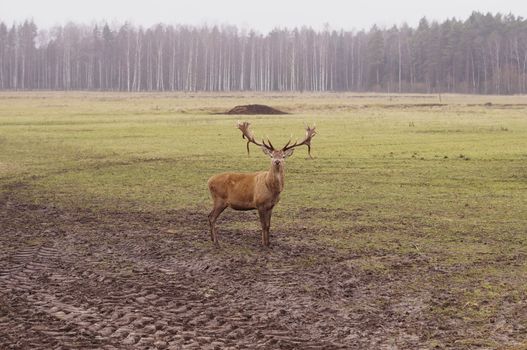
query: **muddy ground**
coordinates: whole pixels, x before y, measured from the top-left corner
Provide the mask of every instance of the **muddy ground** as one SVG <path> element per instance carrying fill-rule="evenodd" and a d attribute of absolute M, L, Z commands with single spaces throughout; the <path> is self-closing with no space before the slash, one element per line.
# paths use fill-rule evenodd
<path fill-rule="evenodd" d="M 359 257 L 318 246 L 309 227 L 289 232 L 281 232 L 279 222 L 273 223 L 272 249 L 261 249 L 258 231 L 221 230 L 221 238 L 225 246 L 237 245 L 255 254 L 226 254 L 226 250 L 216 250 L 209 244 L 205 212 L 177 211 L 153 215 L 141 213 L 99 212 L 67 212 L 56 208 L 26 204 L 9 197 L 0 203 L 0 349 L 69 349 L 80 348 L 115 349 L 368 349 L 467 348 L 458 342 L 472 335 L 470 326 L 461 320 L 438 317 L 428 311 L 435 305 L 456 304 L 446 289 L 433 286 L 434 277 L 446 273 L 436 269 L 418 254 L 389 256 L 379 250 L 376 256 L 390 266 L 390 273 L 377 274 L 354 267 L 353 261 Z M 512 327 L 507 334 L 502 328 L 488 337 L 504 337 L 504 344 L 514 344 L 523 328 Z M 417 273 L 429 275 L 430 284 L 421 290 L 408 288 Z M 255 219 L 249 214 L 226 212 L 220 222 Z M 299 239 L 285 241 L 282 234 Z"/>

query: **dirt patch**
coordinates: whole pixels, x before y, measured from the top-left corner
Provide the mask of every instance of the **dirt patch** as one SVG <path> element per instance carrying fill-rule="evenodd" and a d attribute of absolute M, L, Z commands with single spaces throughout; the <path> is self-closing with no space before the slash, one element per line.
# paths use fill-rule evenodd
<path fill-rule="evenodd" d="M 391 108 L 397 109 L 398 108 L 404 109 L 417 108 L 428 108 L 439 107 L 443 107 L 447 106 L 447 104 L 437 103 L 420 103 L 408 104 L 404 104 L 398 103 L 400 104 L 389 104 L 371 105 L 367 105 L 363 106 L 366 108 L 370 107 Z"/>
<path fill-rule="evenodd" d="M 527 104 L 518 103 L 514 104 L 510 104 L 498 103 L 486 102 L 488 103 L 480 104 L 467 104 L 467 106 L 472 107 L 486 107 L 494 109 L 524 109 L 527 105 Z"/>
<path fill-rule="evenodd" d="M 391 348 L 418 349 L 435 345 L 447 347 L 468 334 L 464 321 L 438 318 L 428 311 L 450 295 L 430 292 L 443 272 L 437 272 L 418 254 L 390 254 L 380 251 L 359 254 L 340 251 L 320 243 L 317 235 L 333 233 L 305 228 L 285 231 L 277 219 L 272 226 L 271 249 L 261 248 L 259 229 L 227 229 L 229 223 L 256 219 L 249 213 L 226 211 L 219 221 L 221 249 L 216 249 L 210 244 L 205 210 L 175 210 L 162 213 L 66 211 L 55 207 L 21 203 L 8 196 L 0 204 L 0 334 L 0 348 L 20 348 L 43 349 L 55 348 L 214 349 L 368 349 Z M 309 214 L 338 218 L 345 214 L 340 211 L 310 209 Z M 426 283 L 415 290 L 416 276 L 427 276 Z"/>
<path fill-rule="evenodd" d="M 278 115 L 289 114 L 279 110 L 272 107 L 266 105 L 254 104 L 248 105 L 240 105 L 233 108 L 225 113 L 231 115 Z"/>

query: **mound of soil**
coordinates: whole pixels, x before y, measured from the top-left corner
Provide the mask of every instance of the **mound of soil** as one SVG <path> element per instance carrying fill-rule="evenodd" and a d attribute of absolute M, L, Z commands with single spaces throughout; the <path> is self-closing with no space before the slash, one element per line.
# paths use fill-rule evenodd
<path fill-rule="evenodd" d="M 243 105 L 237 106 L 225 113 L 227 114 L 234 115 L 254 115 L 258 114 L 265 115 L 274 115 L 289 114 L 279 110 L 266 105 L 254 104 L 249 105 Z"/>

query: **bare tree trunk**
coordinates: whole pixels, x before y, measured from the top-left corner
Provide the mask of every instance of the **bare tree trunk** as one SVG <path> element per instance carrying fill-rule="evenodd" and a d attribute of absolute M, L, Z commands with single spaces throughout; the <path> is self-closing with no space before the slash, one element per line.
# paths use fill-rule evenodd
<path fill-rule="evenodd" d="M 516 36 L 515 41 L 515 54 L 514 56 L 516 60 L 517 74 L 517 93 L 518 91 L 521 95 L 523 92 L 523 90 L 521 82 L 521 76 L 522 76 L 521 72 L 520 60 L 518 39 Z"/>
<path fill-rule="evenodd" d="M 402 61 L 401 42 L 400 33 L 399 31 L 398 38 L 398 92 L 401 93 L 402 91 Z"/>
<path fill-rule="evenodd" d="M 157 54 L 157 70 L 156 79 L 157 83 L 156 88 L 159 92 L 164 90 L 163 77 L 163 46 L 161 42 L 160 42 L 158 47 Z"/>
<path fill-rule="evenodd" d="M 245 84 L 244 86 L 245 80 L 245 54 L 246 42 L 244 38 L 242 38 L 241 47 L 241 61 L 240 74 L 240 78 L 239 87 L 241 91 L 245 90 Z"/>
<path fill-rule="evenodd" d="M 496 37 L 495 42 L 495 56 L 497 80 L 496 83 L 496 90 L 497 94 L 500 94 L 501 90 L 501 77 L 500 60 L 500 56 L 499 54 L 500 48 L 498 39 Z"/>
<path fill-rule="evenodd" d="M 142 53 L 142 35 L 141 31 L 138 31 L 136 37 L 136 46 L 134 74 L 132 89 L 135 91 L 140 91 L 141 89 L 141 77 L 142 69 L 141 65 Z"/>
<path fill-rule="evenodd" d="M 523 66 L 523 72 L 522 77 L 523 75 L 523 82 L 522 84 L 523 90 L 521 91 L 525 92 L 527 87 L 527 50 L 526 50 L 524 55 Z"/>
<path fill-rule="evenodd" d="M 126 88 L 128 92 L 130 91 L 131 87 L 130 85 L 131 81 L 131 73 L 130 54 L 130 33 L 128 29 L 126 35 L 127 40 L 126 53 Z"/>

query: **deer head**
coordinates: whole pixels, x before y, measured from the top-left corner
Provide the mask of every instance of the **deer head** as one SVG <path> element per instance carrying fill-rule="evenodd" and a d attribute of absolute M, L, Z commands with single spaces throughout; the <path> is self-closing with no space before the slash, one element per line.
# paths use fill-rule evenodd
<path fill-rule="evenodd" d="M 262 151 L 271 158 L 272 164 L 278 167 L 284 164 L 285 159 L 292 155 L 294 151 L 294 148 L 304 145 L 308 146 L 308 153 L 310 158 L 313 158 L 310 153 L 311 147 L 311 140 L 316 134 L 315 127 L 317 126 L 310 127 L 306 124 L 306 134 L 303 140 L 298 144 L 298 140 L 291 144 L 292 140 L 290 139 L 284 147 L 280 149 L 275 149 L 268 137 L 267 142 L 264 140 L 260 143 L 256 141 L 254 135 L 249 128 L 250 124 L 249 122 L 239 122 L 238 120 L 237 126 L 242 132 L 242 138 L 247 140 L 247 151 L 249 155 L 249 144 L 252 143 L 261 147 Z"/>

